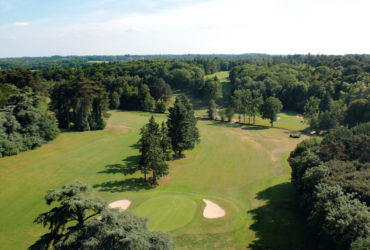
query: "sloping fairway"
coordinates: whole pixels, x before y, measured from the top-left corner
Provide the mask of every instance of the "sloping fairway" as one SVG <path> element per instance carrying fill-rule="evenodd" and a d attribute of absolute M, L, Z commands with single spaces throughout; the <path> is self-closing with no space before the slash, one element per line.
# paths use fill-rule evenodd
<path fill-rule="evenodd" d="M 0 159 L 0 244 L 2 249 L 25 249 L 46 231 L 41 226 L 32 223 L 37 215 L 49 209 L 44 202 L 43 198 L 47 190 L 54 189 L 78 180 L 94 186 L 96 194 L 104 198 L 109 202 L 125 199 L 133 201 L 129 209 L 135 213 L 149 218 L 148 226 L 153 230 L 170 231 L 179 249 L 236 249 L 255 248 L 306 249 L 310 248 L 309 239 L 305 233 L 302 220 L 297 214 L 294 205 L 295 193 L 289 181 L 290 171 L 286 161 L 288 154 L 302 138 L 298 140 L 289 138 L 289 132 L 281 129 L 265 129 L 261 127 L 233 127 L 225 123 L 202 120 L 198 124 L 201 136 L 201 142 L 193 151 L 185 152 L 186 158 L 170 162 L 170 174 L 159 181 L 159 186 L 151 189 L 141 184 L 141 174 L 133 171 L 138 159 L 138 149 L 139 129 L 149 120 L 149 114 L 137 112 L 113 112 L 104 131 L 63 133 L 54 141 L 38 149 L 7 158 Z M 226 210 L 226 216 L 218 219 L 207 219 L 202 216 L 204 205 L 203 198 L 213 201 Z M 156 121 L 165 120 L 165 115 L 156 115 Z"/>

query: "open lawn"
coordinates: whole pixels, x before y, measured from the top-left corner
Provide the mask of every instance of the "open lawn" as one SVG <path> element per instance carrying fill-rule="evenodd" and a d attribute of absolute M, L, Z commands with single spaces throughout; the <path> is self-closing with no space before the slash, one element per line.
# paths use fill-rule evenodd
<path fill-rule="evenodd" d="M 41 226 L 32 223 L 37 215 L 49 209 L 42 198 L 47 191 L 78 180 L 94 187 L 95 193 L 110 202 L 117 200 L 127 199 L 133 201 L 129 209 L 135 213 L 149 218 L 149 229 L 171 232 L 178 249 L 242 249 L 246 248 L 281 249 L 311 249 L 310 240 L 304 229 L 302 219 L 296 212 L 294 200 L 296 195 L 290 183 L 290 170 L 286 161 L 288 154 L 302 138 L 298 139 L 289 138 L 289 131 L 278 129 L 248 126 L 233 127 L 227 123 L 200 120 L 198 124 L 201 136 L 201 143 L 192 151 L 185 152 L 186 158 L 170 162 L 170 174 L 159 181 L 159 185 L 154 188 L 149 188 L 141 184 L 141 174 L 135 170 L 139 155 L 137 142 L 139 138 L 139 129 L 149 120 L 150 114 L 141 112 L 124 112 L 112 111 L 106 130 L 91 132 L 64 132 L 54 141 L 35 150 L 0 159 L 0 244 L 2 249 L 25 249 L 46 231 Z M 203 198 L 213 201 L 226 210 L 226 216 L 218 219 L 205 219 L 202 215 L 204 205 Z M 289 126 L 300 130 L 299 119 L 293 120 L 291 115 L 287 117 L 291 119 Z M 165 115 L 155 115 L 157 122 L 165 119 Z"/>

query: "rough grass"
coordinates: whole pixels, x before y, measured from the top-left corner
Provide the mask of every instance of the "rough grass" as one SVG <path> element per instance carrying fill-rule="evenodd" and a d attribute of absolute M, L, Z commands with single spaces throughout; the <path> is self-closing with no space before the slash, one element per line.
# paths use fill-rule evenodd
<path fill-rule="evenodd" d="M 105 131 L 63 133 L 54 141 L 37 149 L 14 156 L 0 159 L 0 243 L 3 249 L 25 249 L 35 241 L 46 230 L 32 222 L 37 215 L 49 209 L 44 202 L 43 197 L 47 191 L 78 180 L 94 186 L 96 195 L 103 197 L 109 202 L 128 198 L 132 203 L 129 210 L 149 218 L 148 226 L 153 230 L 163 230 L 171 233 L 179 249 L 229 249 L 258 248 L 302 249 L 310 248 L 310 241 L 304 229 L 301 217 L 296 213 L 294 188 L 289 184 L 290 169 L 286 163 L 287 155 L 301 139 L 291 139 L 286 130 L 247 126 L 235 127 L 226 123 L 203 120 L 199 121 L 201 143 L 192 151 L 186 152 L 186 158 L 170 162 L 170 174 L 159 181 L 159 185 L 153 188 L 142 184 L 140 172 L 135 172 L 139 152 L 138 148 L 139 130 L 149 119 L 149 114 L 141 112 L 121 112 L 113 111 Z M 226 216 L 219 219 L 205 219 L 202 215 L 204 205 L 202 198 L 214 201 L 226 210 Z M 165 115 L 155 115 L 158 122 L 165 119 Z M 294 120 L 289 124 L 294 127 Z M 295 123 L 297 129 L 301 124 Z"/>

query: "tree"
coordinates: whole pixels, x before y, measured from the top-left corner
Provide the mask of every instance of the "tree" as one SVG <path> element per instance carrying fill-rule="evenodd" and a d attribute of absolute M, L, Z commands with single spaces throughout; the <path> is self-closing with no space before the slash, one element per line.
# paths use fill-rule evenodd
<path fill-rule="evenodd" d="M 166 103 L 164 101 L 160 101 L 156 103 L 155 106 L 155 112 L 158 113 L 165 113 L 166 111 Z"/>
<path fill-rule="evenodd" d="M 89 196 L 91 188 L 84 184 L 77 183 L 65 186 L 59 190 L 49 191 L 45 198 L 49 204 L 54 201 L 60 202 L 60 206 L 54 208 L 48 212 L 40 215 L 35 220 L 36 223 L 41 223 L 45 226 L 48 225 L 51 232 L 44 235 L 29 248 L 32 250 L 37 250 L 58 249 L 62 250 L 73 249 L 100 249 L 104 250 L 117 249 L 136 249 L 168 250 L 174 248 L 174 244 L 169 234 L 161 232 L 150 232 L 146 225 L 147 219 L 135 215 L 128 211 L 121 212 L 114 209 L 107 208 L 104 201 L 99 198 L 93 198 Z M 99 217 L 93 218 L 99 215 Z"/>
<path fill-rule="evenodd" d="M 165 122 L 162 122 L 161 127 L 161 138 L 160 142 L 161 144 L 161 148 L 162 148 L 165 159 L 166 160 L 170 160 L 171 158 L 171 157 L 170 153 L 172 148 L 171 144 L 171 140 L 168 135 L 168 129 Z"/>
<path fill-rule="evenodd" d="M 139 93 L 138 97 L 140 102 L 141 109 L 144 111 L 148 112 L 152 112 L 154 108 L 154 100 L 150 93 L 149 89 L 147 85 L 143 84 L 144 85 L 141 85 L 139 89 Z"/>
<path fill-rule="evenodd" d="M 181 157 L 183 151 L 189 149 L 193 149 L 196 143 L 199 143 L 199 132 L 196 126 L 197 121 L 194 116 L 194 112 L 188 98 L 182 95 L 177 97 L 174 106 L 169 109 L 169 113 L 168 118 L 167 125 L 169 132 L 169 136 L 171 139 L 171 143 L 176 157 Z"/>
<path fill-rule="evenodd" d="M 347 110 L 346 115 L 346 123 L 351 127 L 352 127 L 360 123 L 362 123 L 370 121 L 370 101 L 365 99 L 358 99 L 352 102 L 351 102 Z"/>
<path fill-rule="evenodd" d="M 269 119 L 270 121 L 271 127 L 273 127 L 273 123 L 276 119 L 277 115 L 283 107 L 283 106 L 279 99 L 278 99 L 274 97 L 268 97 L 265 102 L 261 107 L 261 114 L 263 119 Z"/>
<path fill-rule="evenodd" d="M 260 108 L 263 103 L 263 98 L 259 91 L 257 90 L 253 90 L 251 95 L 252 99 L 250 102 L 249 114 L 253 117 L 253 124 L 255 124 L 255 118 L 258 114 L 260 110 Z"/>
<path fill-rule="evenodd" d="M 164 151 L 168 150 L 162 148 L 162 137 L 161 132 L 158 125 L 155 121 L 153 115 L 150 119 L 149 123 L 145 125 L 141 130 L 141 137 L 139 141 L 140 145 L 140 156 L 139 167 L 144 175 L 144 181 L 146 181 L 146 174 L 150 171 L 152 171 L 152 184 L 155 184 L 158 178 L 164 175 L 168 174 L 168 166 L 165 161 L 167 159 Z"/>
<path fill-rule="evenodd" d="M 42 224 L 44 227 L 48 226 L 50 232 L 42 236 L 40 240 L 36 242 L 33 249 L 47 249 L 52 245 L 63 239 L 66 231 L 67 224 L 77 222 L 75 226 L 77 228 L 82 228 L 87 220 L 98 214 L 106 207 L 106 203 L 101 198 L 91 198 L 91 187 L 81 183 L 77 182 L 76 183 L 64 186 L 60 189 L 48 191 L 47 195 L 45 197 L 46 203 L 50 205 L 55 202 L 60 204 L 46 212 L 41 214 L 33 221 L 38 224 Z"/>
<path fill-rule="evenodd" d="M 245 114 L 248 113 L 249 113 L 248 108 L 249 108 L 248 103 L 251 99 L 251 94 L 250 90 L 243 89 L 239 89 L 234 91 L 234 95 L 231 98 L 232 105 L 234 109 L 239 115 L 239 122 L 241 122 L 241 115 L 243 115 L 245 121 Z"/>
<path fill-rule="evenodd" d="M 305 119 L 311 120 L 314 116 L 319 110 L 320 99 L 316 98 L 312 96 L 306 101 L 306 103 L 304 107 L 304 115 Z"/>
<path fill-rule="evenodd" d="M 118 92 L 115 91 L 111 93 L 110 98 L 110 108 L 115 109 L 117 109 L 120 105 L 120 96 Z"/>
<path fill-rule="evenodd" d="M 51 109 L 56 112 L 56 116 L 59 122 L 59 126 L 62 128 L 70 128 L 72 123 L 74 129 L 82 131 L 103 129 L 105 126 L 105 122 L 103 118 L 106 114 L 108 107 L 108 99 L 106 91 L 100 83 L 85 79 L 78 75 L 71 83 L 67 82 L 63 82 L 55 86 L 52 91 L 52 96 Z"/>
<path fill-rule="evenodd" d="M 204 84 L 204 85 L 200 90 L 202 98 L 203 97 L 207 100 L 212 100 L 210 99 L 217 100 L 222 97 L 222 87 L 220 82 L 216 76 L 214 79 L 207 79 Z"/>
<path fill-rule="evenodd" d="M 216 108 L 216 104 L 214 100 L 212 99 L 211 99 L 208 105 L 208 115 L 209 119 L 214 120 L 216 119 L 217 112 Z"/>
<path fill-rule="evenodd" d="M 64 240 L 57 243 L 54 247 L 57 249 L 100 249 L 104 250 L 117 249 L 127 249 L 138 250 L 142 249 L 161 250 L 169 250 L 174 248 L 174 245 L 169 234 L 161 232 L 150 232 L 146 226 L 147 220 L 146 218 L 139 217 L 128 211 L 120 212 L 113 209 L 105 209 L 101 214 L 100 219 L 95 219 L 90 221 L 82 228 L 75 230 L 70 230 L 66 235 Z"/>
<path fill-rule="evenodd" d="M 165 101 L 165 102 L 170 100 L 172 93 L 171 87 L 161 78 L 157 78 L 149 87 L 150 87 L 150 92 L 153 97 L 156 101 L 161 100 Z"/>
<path fill-rule="evenodd" d="M 232 106 L 228 106 L 225 111 L 225 114 L 228 120 L 228 122 L 231 122 L 235 112 Z"/>

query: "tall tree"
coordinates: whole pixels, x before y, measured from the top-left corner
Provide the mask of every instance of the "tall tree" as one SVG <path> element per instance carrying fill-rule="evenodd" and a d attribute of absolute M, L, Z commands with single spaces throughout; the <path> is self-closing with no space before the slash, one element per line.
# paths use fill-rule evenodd
<path fill-rule="evenodd" d="M 139 141 L 140 145 L 140 149 L 141 155 L 139 164 L 140 168 L 144 175 L 144 181 L 146 181 L 146 175 L 150 170 L 152 173 L 152 184 L 155 184 L 158 178 L 164 175 L 168 174 L 168 166 L 165 161 L 166 159 L 165 151 L 162 147 L 162 137 L 161 132 L 159 126 L 155 121 L 153 115 L 150 119 L 149 123 L 145 125 L 141 130 L 141 137 Z"/>
<path fill-rule="evenodd" d="M 171 143 L 176 157 L 181 157 L 184 150 L 193 149 L 196 143 L 199 143 L 199 132 L 196 126 L 197 121 L 194 115 L 194 112 L 190 103 L 189 99 L 185 96 L 182 95 L 177 97 L 174 106 L 169 109 L 169 113 L 168 118 L 167 125 L 169 132 L 169 136 L 171 139 Z"/>
<path fill-rule="evenodd" d="M 208 115 L 209 119 L 214 120 L 216 119 L 217 112 L 216 105 L 215 101 L 212 99 L 211 99 L 208 105 Z"/>
<path fill-rule="evenodd" d="M 251 94 L 251 98 L 249 111 L 249 115 L 253 117 L 253 124 L 255 124 L 255 118 L 259 113 L 261 106 L 263 103 L 263 98 L 259 91 L 257 90 L 253 90 Z"/>
<path fill-rule="evenodd" d="M 273 127 L 273 123 L 276 119 L 277 118 L 277 114 L 279 113 L 283 106 L 279 99 L 278 99 L 274 97 L 268 97 L 265 102 L 261 107 L 261 114 L 263 119 L 269 119 L 270 121 L 271 127 Z"/>
<path fill-rule="evenodd" d="M 162 122 L 161 127 L 161 146 L 164 154 L 165 160 L 170 160 L 171 158 L 171 148 L 172 150 L 171 140 L 168 135 L 168 130 L 167 126 L 165 122 Z"/>
<path fill-rule="evenodd" d="M 228 106 L 225 110 L 225 114 L 228 120 L 228 122 L 231 122 L 233 117 L 235 113 L 234 108 L 232 106 Z"/>
<path fill-rule="evenodd" d="M 103 129 L 105 126 L 105 122 L 103 118 L 108 108 L 108 98 L 105 90 L 101 84 L 84 78 L 78 75 L 71 83 L 66 82 L 56 85 L 52 92 L 52 97 L 51 108 L 56 112 L 56 116 L 59 122 L 59 126 L 62 128 L 70 128 L 71 124 L 73 124 L 73 128 L 81 131 Z"/>

